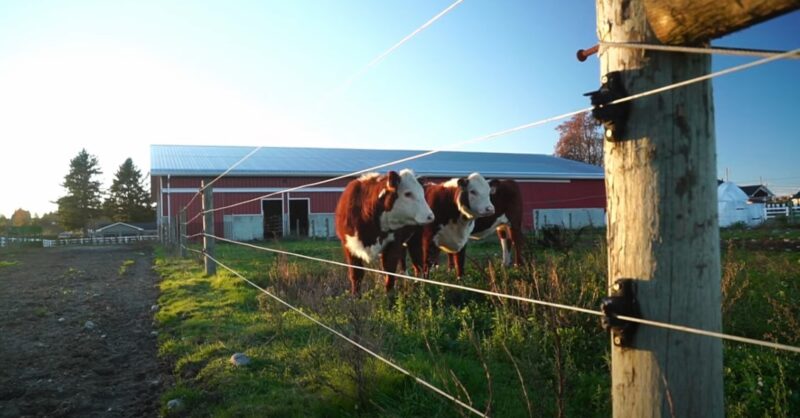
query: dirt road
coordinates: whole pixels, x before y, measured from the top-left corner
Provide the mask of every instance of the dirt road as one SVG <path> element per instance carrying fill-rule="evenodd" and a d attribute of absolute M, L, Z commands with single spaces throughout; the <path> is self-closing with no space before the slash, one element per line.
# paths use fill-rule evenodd
<path fill-rule="evenodd" d="M 158 400 L 164 380 L 156 354 L 156 337 L 153 333 L 151 306 L 157 302 L 157 276 L 152 270 L 152 251 L 150 247 L 108 246 L 94 247 L 5 249 L 0 252 L 0 280 L 0 417 L 95 417 L 148 417 L 158 415 Z"/>

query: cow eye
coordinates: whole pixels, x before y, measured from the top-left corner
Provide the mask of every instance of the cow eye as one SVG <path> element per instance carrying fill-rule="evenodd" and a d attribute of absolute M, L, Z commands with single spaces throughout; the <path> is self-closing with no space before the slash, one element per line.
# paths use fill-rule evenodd
<path fill-rule="evenodd" d="M 404 193 L 404 196 L 408 198 L 411 198 L 412 196 L 412 192 L 408 191 Z"/>
<path fill-rule="evenodd" d="M 470 194 L 475 195 L 477 194 L 475 190 L 471 190 L 470 193 Z"/>

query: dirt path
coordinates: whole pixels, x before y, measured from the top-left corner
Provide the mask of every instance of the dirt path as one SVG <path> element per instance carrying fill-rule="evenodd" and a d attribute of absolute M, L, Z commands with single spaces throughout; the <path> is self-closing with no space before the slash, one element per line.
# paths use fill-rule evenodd
<path fill-rule="evenodd" d="M 153 334 L 151 306 L 157 302 L 157 276 L 152 270 L 152 250 L 148 247 L 110 246 L 106 247 L 39 248 L 0 251 L 0 260 L 18 262 L 13 266 L 0 267 L 0 417 L 94 417 L 141 417 L 156 416 L 163 380 L 156 354 L 156 338 Z M 125 260 L 133 260 L 124 273 L 119 272 Z"/>

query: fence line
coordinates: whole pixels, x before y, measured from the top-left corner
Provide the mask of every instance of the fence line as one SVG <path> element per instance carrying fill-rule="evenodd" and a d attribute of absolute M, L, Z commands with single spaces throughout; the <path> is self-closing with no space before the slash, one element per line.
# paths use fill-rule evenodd
<path fill-rule="evenodd" d="M 43 247 L 47 248 L 51 247 L 75 245 L 98 245 L 121 244 L 126 244 L 147 241 L 157 241 L 160 237 L 157 235 L 144 235 L 140 236 L 103 237 L 65 239 L 47 240 L 42 240 Z"/>
<path fill-rule="evenodd" d="M 594 105 L 581 109 L 549 117 L 532 122 L 452 144 L 404 158 L 367 168 L 343 175 L 270 193 L 254 198 L 200 212 L 186 223 L 193 221 L 203 214 L 228 209 L 286 193 L 353 177 L 362 174 L 406 162 L 421 158 L 448 150 L 459 149 L 467 145 L 487 141 L 548 123 L 568 118 L 572 116 L 594 110 Z M 610 106 L 628 102 L 707 80 L 762 65 L 800 53 L 800 47 L 787 52 L 721 70 L 631 95 L 613 101 L 599 107 Z"/>
<path fill-rule="evenodd" d="M 206 254 L 204 255 L 218 265 L 222 267 L 260 291 L 283 305 L 330 332 L 403 374 L 414 379 L 417 383 L 422 385 L 439 395 L 450 400 L 465 409 L 476 415 L 485 417 L 486 415 L 469 405 L 432 384 L 416 376 L 407 370 L 373 351 L 313 317 L 256 284 L 248 279 L 240 273 L 211 256 Z"/>
<path fill-rule="evenodd" d="M 344 263 L 267 247 L 260 246 L 224 238 L 208 234 L 204 234 L 208 237 L 220 241 L 264 251 L 345 267 L 355 268 L 361 270 L 419 282 L 501 298 L 530 303 L 538 305 L 567 310 L 598 316 L 606 316 L 603 312 L 580 307 L 545 301 L 519 296 L 506 294 L 465 286 L 416 277 L 404 274 L 384 271 L 370 267 L 356 266 Z M 743 337 L 674 324 L 620 315 L 612 315 L 620 319 L 645 325 L 711 337 L 793 352 L 800 353 L 800 347 Z"/>

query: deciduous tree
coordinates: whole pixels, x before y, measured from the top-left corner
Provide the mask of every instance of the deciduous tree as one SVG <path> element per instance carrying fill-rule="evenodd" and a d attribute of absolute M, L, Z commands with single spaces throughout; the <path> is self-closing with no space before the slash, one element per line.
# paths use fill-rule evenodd
<path fill-rule="evenodd" d="M 31 224 L 32 217 L 30 212 L 19 207 L 13 214 L 11 220 L 12 226 L 17 227 L 22 227 L 27 226 Z"/>
<path fill-rule="evenodd" d="M 554 154 L 559 157 L 595 165 L 603 166 L 603 132 L 601 128 L 601 124 L 588 113 L 580 113 L 556 127 L 560 134 L 560 137 L 555 147 Z"/>

